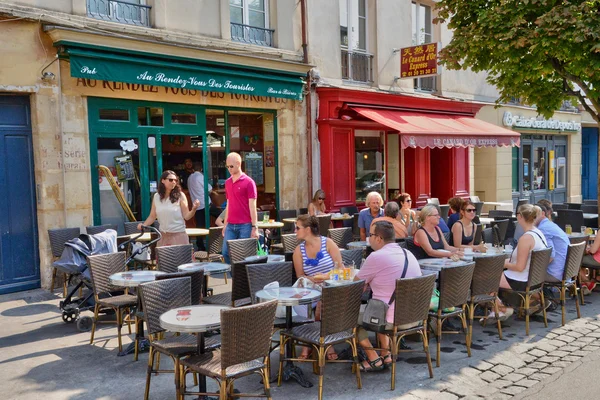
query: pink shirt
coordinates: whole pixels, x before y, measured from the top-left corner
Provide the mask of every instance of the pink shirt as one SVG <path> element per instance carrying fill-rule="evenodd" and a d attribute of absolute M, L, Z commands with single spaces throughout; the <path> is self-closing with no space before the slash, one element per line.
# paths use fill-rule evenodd
<path fill-rule="evenodd" d="M 243 172 L 236 182 L 233 182 L 232 176 L 228 178 L 225 183 L 226 196 L 227 200 L 227 222 L 233 224 L 252 223 L 250 212 L 249 203 L 249 199 L 257 199 L 257 190 L 255 182 L 249 176 L 244 173 Z"/>
<path fill-rule="evenodd" d="M 404 267 L 405 257 L 402 248 L 396 243 L 390 243 L 369 255 L 358 272 L 357 276 L 370 286 L 373 293 L 373 298 L 388 303 L 395 289 L 395 280 L 401 278 Z M 422 275 L 420 267 L 417 260 L 413 254 L 407 250 L 406 253 L 408 257 L 408 267 L 404 278 L 418 277 Z M 395 303 L 392 303 L 388 310 L 386 318 L 388 322 L 393 323 L 394 319 L 394 315 Z"/>

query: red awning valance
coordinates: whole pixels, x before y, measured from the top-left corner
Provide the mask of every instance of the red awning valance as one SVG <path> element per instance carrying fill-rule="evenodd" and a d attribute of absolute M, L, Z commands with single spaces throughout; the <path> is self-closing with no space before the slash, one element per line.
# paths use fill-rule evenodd
<path fill-rule="evenodd" d="M 402 148 L 413 148 L 474 147 L 511 146 L 520 146 L 520 134 L 516 132 L 471 117 L 456 115 L 412 112 L 369 108 L 363 107 L 352 107 L 356 112 L 365 117 L 397 131 L 401 134 Z"/>

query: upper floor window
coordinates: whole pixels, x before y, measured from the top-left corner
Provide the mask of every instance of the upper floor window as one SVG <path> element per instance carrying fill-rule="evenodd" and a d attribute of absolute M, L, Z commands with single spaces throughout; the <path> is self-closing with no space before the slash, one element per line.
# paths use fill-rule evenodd
<path fill-rule="evenodd" d="M 373 55 L 367 53 L 367 4 L 366 0 L 339 0 L 340 18 L 340 33 L 342 69 L 342 79 L 361 82 L 373 82 Z"/>
<path fill-rule="evenodd" d="M 412 45 L 415 46 L 433 42 L 433 35 L 431 6 L 412 1 Z M 436 90 L 436 76 L 420 78 L 414 79 L 414 89 L 416 90 L 432 92 Z"/>
<path fill-rule="evenodd" d="M 261 45 L 266 46 L 273 46 L 273 36 L 274 30 L 269 29 L 269 25 L 268 0 L 229 0 L 230 10 L 231 34 L 232 40 Z"/>
<path fill-rule="evenodd" d="M 87 12 L 88 16 L 98 19 L 102 19 L 117 22 L 135 25 L 150 26 L 149 17 L 151 6 L 146 5 L 146 0 L 87 0 Z"/>

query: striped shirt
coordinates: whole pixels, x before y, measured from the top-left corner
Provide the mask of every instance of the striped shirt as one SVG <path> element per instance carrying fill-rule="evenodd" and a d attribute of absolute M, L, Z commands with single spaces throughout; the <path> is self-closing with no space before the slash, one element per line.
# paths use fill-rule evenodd
<path fill-rule="evenodd" d="M 307 256 L 305 246 L 305 242 L 300 243 L 300 249 L 303 261 L 303 267 L 305 275 L 312 276 L 318 273 L 325 273 L 330 271 L 334 266 L 334 262 L 330 255 L 327 251 L 327 238 L 322 236 L 321 237 L 321 246 L 320 251 L 316 254 L 322 253 L 322 258 L 318 259 L 319 258 L 312 259 Z M 311 265 L 307 264 L 307 261 L 311 261 L 311 264 L 318 260 L 317 265 Z"/>

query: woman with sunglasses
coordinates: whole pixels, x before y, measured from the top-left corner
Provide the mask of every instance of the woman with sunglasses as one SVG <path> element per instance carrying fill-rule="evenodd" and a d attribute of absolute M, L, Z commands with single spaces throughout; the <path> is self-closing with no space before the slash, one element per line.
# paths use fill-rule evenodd
<path fill-rule="evenodd" d="M 452 253 L 458 253 L 459 249 L 448 244 L 438 225 L 441 217 L 436 205 L 429 204 L 422 209 L 419 215 L 419 220 L 420 226 L 414 235 L 413 241 L 416 246 L 421 248 L 421 254 L 414 254 L 417 258 L 436 257 L 448 257 Z"/>
<path fill-rule="evenodd" d="M 319 223 L 317 217 L 306 215 L 300 215 L 296 221 L 295 230 L 299 244 L 296 248 L 293 255 L 293 263 L 297 278 L 305 277 L 315 284 L 320 285 L 327 277 L 327 273 L 334 268 L 335 265 L 342 266 L 343 264 L 341 254 L 337 245 L 329 238 L 321 236 L 319 232 Z M 304 347 L 300 358 L 307 358 L 309 354 L 309 348 Z M 306 307 L 299 307 L 294 309 L 300 314 L 306 315 Z M 331 351 L 327 353 L 330 360 L 338 358 L 331 347 Z M 320 320 L 320 309 L 317 302 L 315 315 L 316 320 Z"/>
<path fill-rule="evenodd" d="M 311 216 L 316 216 L 321 215 L 326 213 L 326 209 L 325 202 L 326 197 L 325 193 L 322 189 L 318 189 L 315 193 L 311 202 L 308 207 L 308 214 Z"/>
<path fill-rule="evenodd" d="M 396 198 L 396 202 L 400 205 L 400 210 L 397 218 L 400 222 L 404 224 L 408 231 L 409 235 L 413 235 L 417 227 L 416 221 L 417 217 L 416 212 L 412 210 L 412 200 L 410 194 L 406 193 L 402 193 Z"/>
<path fill-rule="evenodd" d="M 476 229 L 476 225 L 473 221 L 475 214 L 476 208 L 470 200 L 464 200 L 461 205 L 459 214 L 461 218 L 454 223 L 451 230 L 452 234 L 452 243 L 454 247 L 461 248 L 481 248 L 481 246 L 474 246 L 474 241 Z"/>
<path fill-rule="evenodd" d="M 194 200 L 193 205 L 191 210 L 188 209 L 188 202 L 186 197 L 182 192 L 179 183 L 179 179 L 175 172 L 167 170 L 162 173 L 157 193 L 154 195 L 150 214 L 142 225 L 148 226 L 158 219 L 162 236 L 156 247 L 164 246 L 189 244 L 189 238 L 185 230 L 185 221 L 194 217 L 196 211 L 200 204 L 198 199 Z M 141 229 L 142 224 L 138 224 L 138 229 Z"/>

